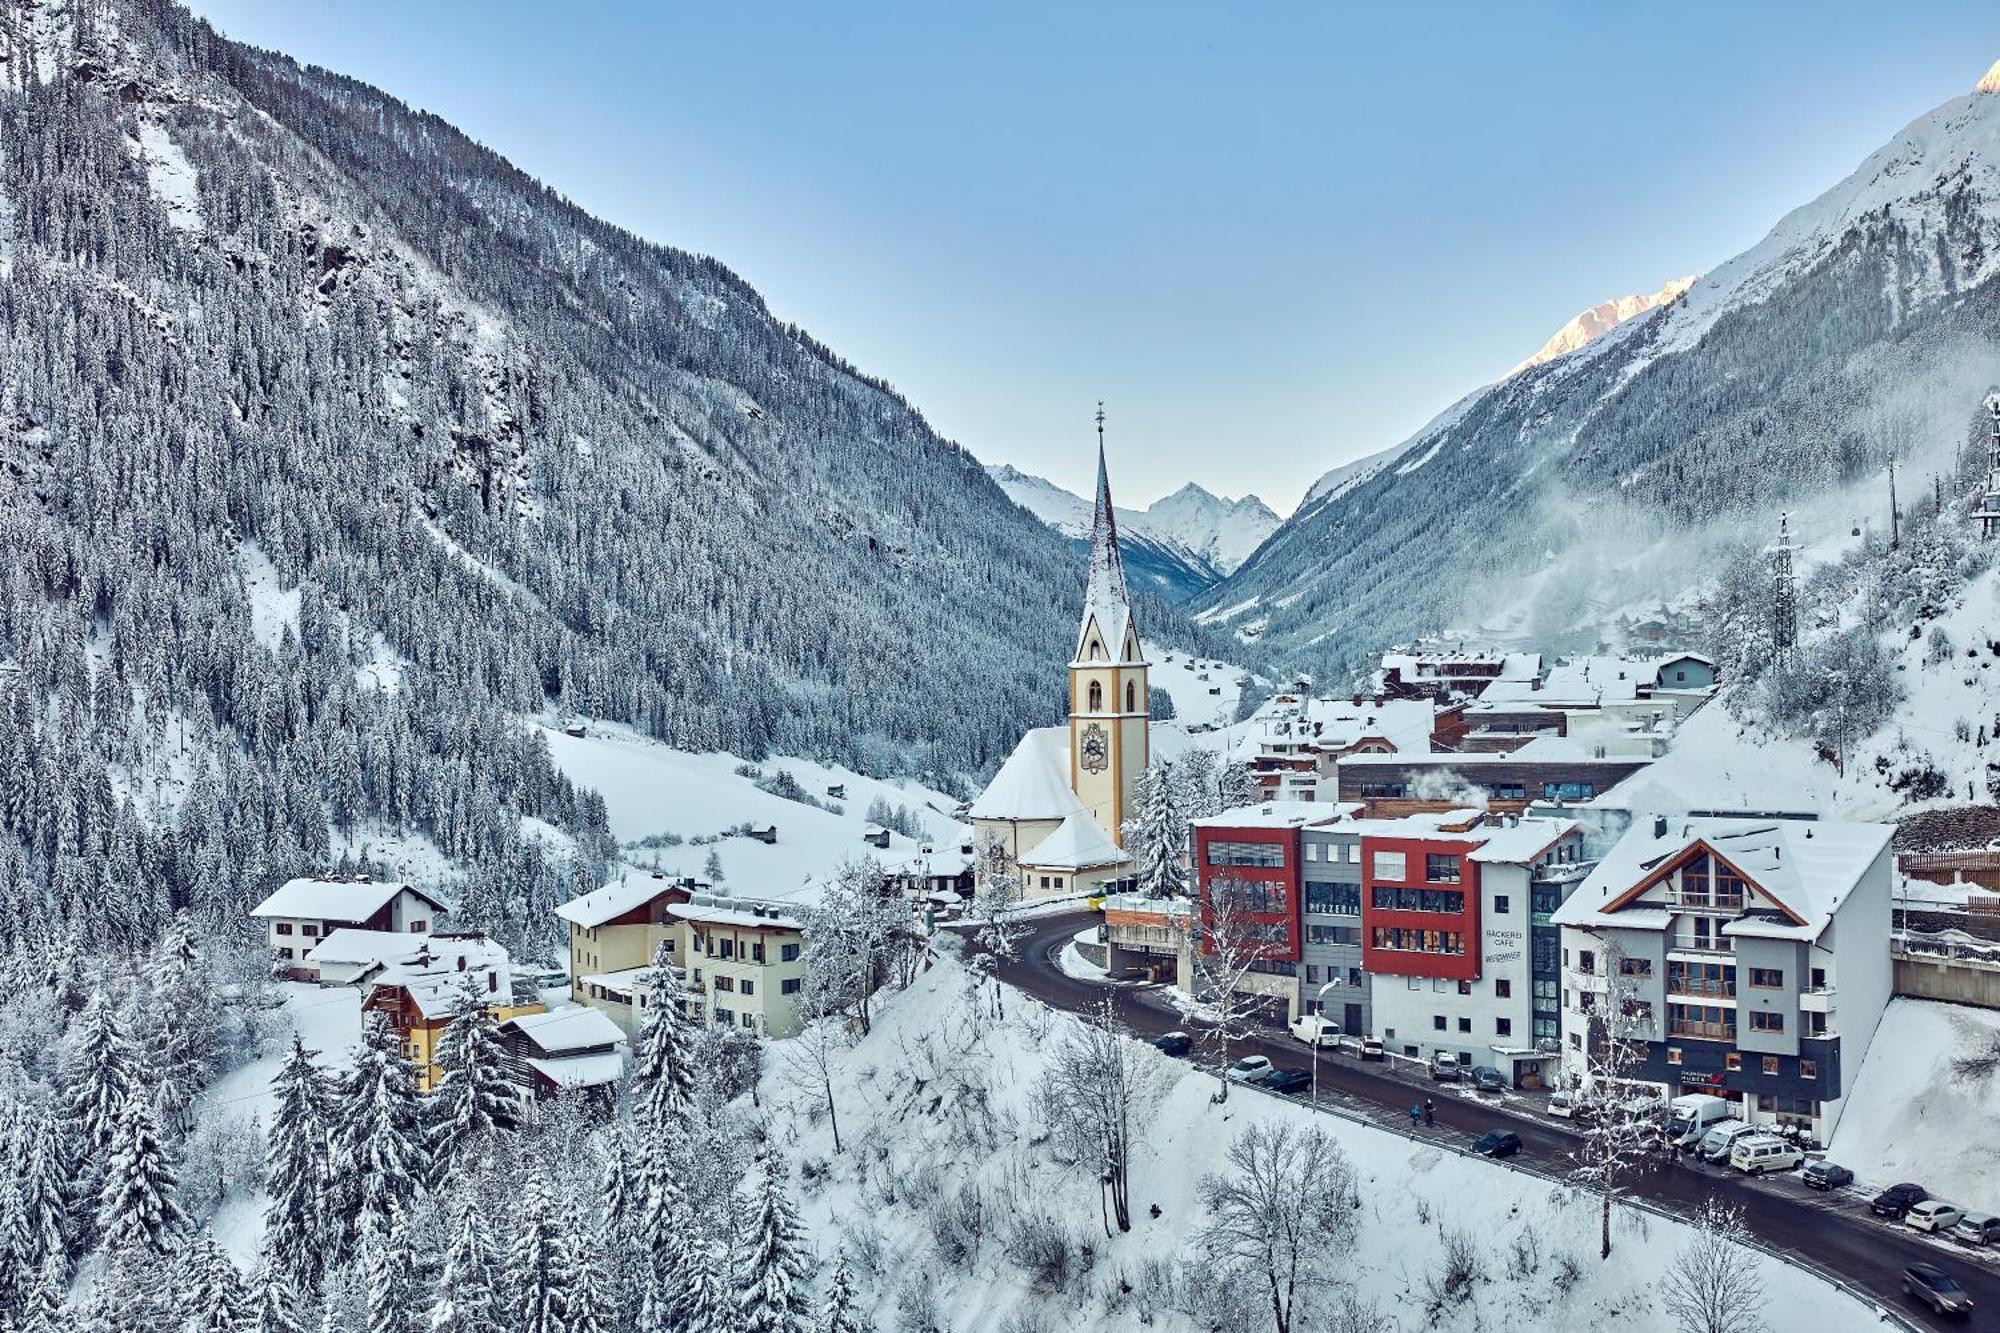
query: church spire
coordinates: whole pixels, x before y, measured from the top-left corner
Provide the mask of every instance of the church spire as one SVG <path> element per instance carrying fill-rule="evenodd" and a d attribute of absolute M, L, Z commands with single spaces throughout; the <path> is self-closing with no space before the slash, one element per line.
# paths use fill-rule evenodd
<path fill-rule="evenodd" d="M 1141 657 L 1119 550 L 1115 513 L 1108 482 L 1103 433 L 1105 417 L 1101 400 L 1095 417 L 1098 431 L 1098 469 L 1087 587 L 1075 658 L 1075 662 L 1137 660 Z"/>

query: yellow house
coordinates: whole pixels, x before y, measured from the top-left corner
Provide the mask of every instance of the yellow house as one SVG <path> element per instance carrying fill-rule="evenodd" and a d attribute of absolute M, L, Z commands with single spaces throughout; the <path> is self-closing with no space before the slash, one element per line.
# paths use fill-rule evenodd
<path fill-rule="evenodd" d="M 697 894 L 666 909 L 688 929 L 685 963 L 691 988 L 702 996 L 705 1020 L 714 1025 L 735 1027 L 763 1036 L 778 1038 L 795 1035 L 800 1028 L 799 999 L 805 974 L 803 925 L 786 904 L 708 894 Z"/>
<path fill-rule="evenodd" d="M 685 923 L 669 914 L 670 905 L 686 901 L 705 886 L 689 879 L 673 878 L 657 872 L 628 874 L 554 909 L 569 927 L 570 994 L 573 1001 L 602 1011 L 633 1038 L 640 1034 L 639 1000 L 652 964 L 663 944 L 671 961 L 681 966 L 689 944 Z"/>
<path fill-rule="evenodd" d="M 383 948 L 380 958 L 361 969 L 352 982 L 364 989 L 363 1012 L 383 1014 L 397 1033 L 414 1067 L 419 1092 L 429 1093 L 437 1084 L 441 1074 L 436 1061 L 437 1045 L 450 1020 L 467 975 L 487 999 L 486 1012 L 491 1023 L 544 1011 L 540 1002 L 518 1003 L 514 994 L 510 958 L 502 946 L 478 932 L 427 935 L 418 937 L 386 935 L 395 945 Z M 336 932 L 320 946 L 343 958 L 355 952 L 343 935 L 383 937 L 383 932 Z"/>

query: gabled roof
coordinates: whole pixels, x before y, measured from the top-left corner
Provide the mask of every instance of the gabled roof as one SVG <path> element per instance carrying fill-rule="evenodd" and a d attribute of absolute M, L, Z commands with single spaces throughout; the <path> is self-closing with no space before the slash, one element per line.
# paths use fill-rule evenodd
<path fill-rule="evenodd" d="M 308 953 L 307 961 L 323 964 L 329 962 L 360 964 L 366 969 L 355 980 L 370 991 L 383 987 L 402 987 L 420 1013 L 427 1019 L 441 1018 L 450 1012 L 462 975 L 492 973 L 494 983 L 486 989 L 493 1003 L 511 1003 L 512 992 L 511 960 L 504 946 L 480 934 L 402 934 L 338 929 Z"/>
<path fill-rule="evenodd" d="M 1085 870 L 1125 863 L 1129 858 L 1086 811 L 1080 809 L 1067 816 L 1061 825 L 1033 848 L 1019 856 L 1021 865 L 1040 869 Z"/>
<path fill-rule="evenodd" d="M 625 1040 L 622 1028 L 600 1010 L 583 1005 L 574 1005 L 540 1013 L 520 1015 L 501 1024 L 502 1029 L 511 1028 L 520 1032 L 539 1049 L 551 1055 L 562 1055 L 597 1047 L 613 1046 Z"/>
<path fill-rule="evenodd" d="M 576 925 L 587 928 L 599 926 L 648 903 L 662 894 L 674 889 L 689 890 L 681 881 L 664 876 L 633 872 L 588 893 L 559 905 L 554 910 L 557 916 Z"/>
<path fill-rule="evenodd" d="M 334 878 L 305 877 L 288 880 L 251 911 L 250 916 L 307 919 L 341 922 L 364 922 L 406 889 L 441 911 L 446 905 L 430 892 L 402 882 Z"/>
<path fill-rule="evenodd" d="M 1488 841 L 1467 855 L 1475 862 L 1520 865 L 1532 863 L 1546 853 L 1565 837 L 1582 827 L 1574 820 L 1540 817 L 1525 817 L 1511 825 L 1487 825 L 1480 830 L 1489 834 Z"/>
<path fill-rule="evenodd" d="M 1067 727 L 1044 727 L 1028 731 L 989 784 L 972 805 L 969 812 L 972 819 L 1059 820 L 1085 808 L 1069 786 Z"/>
<path fill-rule="evenodd" d="M 1139 661 L 1143 655 L 1136 642 L 1137 631 L 1123 572 L 1102 441 L 1100 413 L 1099 466 L 1086 592 L 1074 657 L 1074 663 Z M 1093 659 L 1088 652 L 1094 632 L 1102 646 L 1104 656 Z"/>
<path fill-rule="evenodd" d="M 625 1055 L 616 1051 L 551 1059 L 530 1057 L 524 1062 L 560 1090 L 571 1090 L 614 1083 L 623 1077 Z"/>

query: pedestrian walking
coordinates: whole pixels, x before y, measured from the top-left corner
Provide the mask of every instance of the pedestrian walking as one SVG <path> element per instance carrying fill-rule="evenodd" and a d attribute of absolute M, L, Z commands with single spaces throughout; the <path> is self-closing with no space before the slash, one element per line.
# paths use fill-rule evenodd
<path fill-rule="evenodd" d="M 1435 1127 L 1434 1100 L 1426 1098 L 1423 1107 L 1423 1123 L 1428 1127 Z"/>
<path fill-rule="evenodd" d="M 1422 1112 L 1421 1107 L 1417 1104 L 1413 1103 L 1410 1112 L 1413 1128 L 1421 1123 L 1422 1119 Z"/>

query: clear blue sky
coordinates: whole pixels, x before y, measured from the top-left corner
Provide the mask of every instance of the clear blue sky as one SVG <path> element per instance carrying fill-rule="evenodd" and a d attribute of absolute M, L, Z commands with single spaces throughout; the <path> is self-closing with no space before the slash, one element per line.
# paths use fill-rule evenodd
<path fill-rule="evenodd" d="M 762 291 L 774 310 L 908 393 L 939 429 L 975 451 L 1088 492 L 1094 401 L 1105 398 L 1120 502 L 1143 504 L 1191 479 L 1230 496 L 1256 490 L 1283 513 L 1326 467 L 1396 442 L 1464 392 L 1502 373 L 1584 306 L 1716 264 L 1752 243 L 1785 211 L 1838 180 L 1904 123 L 1973 84 L 2000 53 L 2000 5 L 1765 3 L 1338 5 L 1328 4 L 612 3 L 607 0 L 194 0 L 228 34 L 360 77 L 448 119 L 592 210 L 655 239 L 719 256 Z"/>

